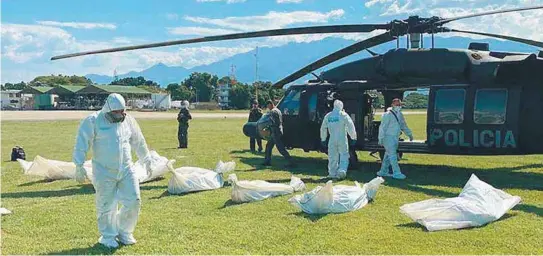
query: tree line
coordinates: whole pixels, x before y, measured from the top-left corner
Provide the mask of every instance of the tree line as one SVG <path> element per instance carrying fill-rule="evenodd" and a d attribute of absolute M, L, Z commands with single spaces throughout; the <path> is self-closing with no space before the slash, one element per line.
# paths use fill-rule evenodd
<path fill-rule="evenodd" d="M 218 89 L 220 85 L 229 85 L 230 87 L 228 98 L 230 107 L 237 109 L 246 109 L 250 107 L 252 101 L 256 99 L 257 90 L 258 88 L 258 102 L 263 107 L 268 100 L 279 100 L 283 95 L 283 89 L 272 88 L 272 82 L 264 82 L 260 81 L 252 84 L 241 83 L 234 80 L 227 76 L 220 78 L 218 76 L 205 73 L 194 72 L 187 78 L 179 83 L 171 83 L 167 85 L 166 89 L 171 95 L 173 100 L 187 100 L 192 102 L 197 101 L 204 102 L 215 101 L 219 101 Z"/>
<path fill-rule="evenodd" d="M 187 100 L 191 102 L 219 102 L 218 90 L 220 85 L 229 85 L 229 107 L 237 109 L 246 109 L 250 107 L 252 101 L 256 99 L 261 107 L 265 107 L 267 100 L 278 100 L 284 96 L 284 89 L 273 88 L 271 82 L 267 81 L 258 81 L 252 84 L 242 83 L 236 81 L 227 76 L 220 78 L 218 76 L 207 73 L 193 72 L 189 77 L 178 83 L 170 83 L 165 88 L 161 88 L 159 84 L 151 80 L 146 80 L 143 76 L 135 77 L 128 77 L 112 81 L 109 85 L 134 86 L 142 88 L 154 93 L 162 93 L 166 92 L 171 94 L 172 100 Z M 83 76 L 77 76 L 51 75 L 37 77 L 28 83 L 22 82 L 13 84 L 7 83 L 2 85 L 2 90 L 20 90 L 27 86 L 47 86 L 56 87 L 62 85 L 85 86 L 94 84 L 91 80 Z M 411 109 L 423 109 L 427 108 L 428 102 L 428 95 L 424 95 L 419 93 L 411 93 L 404 98 L 404 108 Z M 384 99 L 380 93 L 377 100 L 374 103 L 374 107 L 380 108 L 384 103 Z"/>

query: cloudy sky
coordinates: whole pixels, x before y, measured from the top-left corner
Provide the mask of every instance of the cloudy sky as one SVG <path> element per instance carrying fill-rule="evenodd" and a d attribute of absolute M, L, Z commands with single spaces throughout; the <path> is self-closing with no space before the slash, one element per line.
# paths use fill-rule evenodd
<path fill-rule="evenodd" d="M 403 19 L 410 15 L 450 17 L 485 11 L 524 6 L 543 5 L 543 0 L 244 0 L 158 0 L 154 1 L 132 0 L 95 0 L 91 1 L 77 0 L 1 0 L 1 82 L 29 81 L 38 75 L 59 74 L 71 74 L 84 75 L 90 73 L 112 75 L 115 69 L 119 73 L 142 70 L 160 62 L 173 66 L 182 66 L 188 68 L 217 61 L 241 53 L 253 50 L 255 46 L 266 47 L 276 47 L 292 42 L 304 43 L 320 40 L 327 36 L 339 36 L 354 40 L 366 38 L 367 34 L 294 36 L 194 44 L 189 46 L 174 46 L 53 61 L 49 60 L 51 56 L 74 52 L 144 43 L 237 32 L 314 25 L 372 23 L 387 22 L 394 19 Z M 518 36 L 543 41 L 543 10 L 537 10 L 468 19 L 451 23 L 449 27 Z"/>

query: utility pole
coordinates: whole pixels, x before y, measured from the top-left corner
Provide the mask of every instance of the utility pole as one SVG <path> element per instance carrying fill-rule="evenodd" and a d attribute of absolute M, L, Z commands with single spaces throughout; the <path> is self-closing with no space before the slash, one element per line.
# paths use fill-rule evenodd
<path fill-rule="evenodd" d="M 255 50 L 255 55 L 254 53 L 255 59 L 255 84 L 254 82 L 255 90 L 255 97 L 257 101 L 258 99 L 258 45 Z"/>
<path fill-rule="evenodd" d="M 116 68 L 114 70 L 113 76 L 114 74 L 114 81 L 118 81 L 118 76 Z"/>
<path fill-rule="evenodd" d="M 236 84 L 235 70 L 236 66 L 233 64 L 232 63 L 230 73 L 229 75 L 231 82 L 232 85 Z"/>

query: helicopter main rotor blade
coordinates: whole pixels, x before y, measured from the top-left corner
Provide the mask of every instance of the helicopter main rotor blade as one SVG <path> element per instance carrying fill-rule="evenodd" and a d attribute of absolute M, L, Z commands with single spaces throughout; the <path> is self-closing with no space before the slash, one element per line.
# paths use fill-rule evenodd
<path fill-rule="evenodd" d="M 354 33 L 371 32 L 380 29 L 389 29 L 391 25 L 385 24 L 356 24 L 354 25 L 334 25 L 324 26 L 306 27 L 292 28 L 268 30 L 251 32 L 238 33 L 203 37 L 197 38 L 170 41 L 155 43 L 106 49 L 82 52 L 56 56 L 52 57 L 51 60 L 55 60 L 80 56 L 104 53 L 116 52 L 150 48 L 177 45 L 205 42 L 250 38 L 291 35 L 310 34 L 341 33 Z"/>
<path fill-rule="evenodd" d="M 532 46 L 539 47 L 543 48 L 543 42 L 535 41 L 528 39 L 514 37 L 495 34 L 478 32 L 468 31 L 453 29 L 449 29 L 445 28 L 444 32 L 455 32 L 462 33 L 479 35 L 493 37 L 517 42 L 527 44 Z"/>
<path fill-rule="evenodd" d="M 310 64 L 290 75 L 277 82 L 272 86 L 281 88 L 285 85 L 298 79 L 302 77 L 308 73 L 324 66 L 328 64 L 353 54 L 364 50 L 368 48 L 376 46 L 396 39 L 397 38 L 391 35 L 387 32 L 367 39 L 344 48 L 322 58 Z"/>
<path fill-rule="evenodd" d="M 539 9 L 543 9 L 543 6 L 531 6 L 533 7 L 528 7 L 509 9 L 499 10 L 474 14 L 462 16 L 451 18 L 441 20 L 436 22 L 435 24 L 440 25 L 442 25 L 446 23 L 458 20 L 463 19 L 482 16 L 498 14 L 504 13 L 521 11 Z"/>

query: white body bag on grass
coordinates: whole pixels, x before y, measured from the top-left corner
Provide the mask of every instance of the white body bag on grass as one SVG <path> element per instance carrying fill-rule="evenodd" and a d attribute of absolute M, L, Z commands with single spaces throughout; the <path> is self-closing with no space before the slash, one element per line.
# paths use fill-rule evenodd
<path fill-rule="evenodd" d="M 75 179 L 75 171 L 76 167 L 73 162 L 69 162 L 54 160 L 47 159 L 38 155 L 31 161 L 26 161 L 21 159 L 17 159 L 20 165 L 23 170 L 23 174 L 31 176 L 35 176 L 43 178 L 47 180 Z M 90 160 L 84 162 L 84 168 L 86 169 L 88 178 L 92 181 L 92 164 Z"/>
<path fill-rule="evenodd" d="M 271 183 L 261 180 L 248 181 L 244 180 L 238 181 L 236 174 L 232 174 L 227 178 L 232 184 L 232 191 L 231 198 L 233 202 L 240 203 L 259 201 L 269 198 L 284 195 L 291 194 L 305 189 L 305 183 L 299 178 L 292 176 L 289 185 L 277 183 Z"/>
<path fill-rule="evenodd" d="M 47 159 L 37 155 L 32 162 L 26 161 L 21 159 L 17 159 L 22 168 L 25 175 L 37 176 L 48 180 L 75 179 L 75 171 L 76 165 L 72 162 L 67 162 Z M 134 163 L 134 168 L 139 181 L 141 183 L 157 179 L 165 174 L 169 171 L 172 171 L 175 160 L 169 160 L 166 158 L 161 156 L 155 151 L 150 151 L 152 165 L 151 166 L 152 173 L 149 177 L 141 159 Z M 92 161 L 85 161 L 84 166 L 87 172 L 87 177 L 92 183 L 93 179 L 92 166 Z"/>
<path fill-rule="evenodd" d="M 224 184 L 224 179 L 223 174 L 234 170 L 236 165 L 234 161 L 224 163 L 220 160 L 214 171 L 197 167 L 184 167 L 178 168 L 173 171 L 173 175 L 168 184 L 168 192 L 171 194 L 180 194 L 199 191 L 216 189 L 221 188 Z"/>
<path fill-rule="evenodd" d="M 342 213 L 357 210 L 365 206 L 370 200 L 374 199 L 380 184 L 384 182 L 384 181 L 380 176 L 361 186 L 357 181 L 354 186 L 339 185 L 333 186 L 332 181 L 328 181 L 324 187 L 320 186 L 317 187 L 311 191 L 301 195 L 297 195 L 289 199 L 289 203 L 299 208 L 306 213 L 313 214 Z"/>
<path fill-rule="evenodd" d="M 456 229 L 481 226 L 493 221 L 497 220 L 521 201 L 520 197 L 511 195 L 488 184 L 480 180 L 473 173 L 459 196 L 454 198 L 442 199 L 431 199 L 404 205 L 400 207 L 400 211 L 415 221 L 424 226 L 430 231 L 434 231 L 450 229 Z"/>

